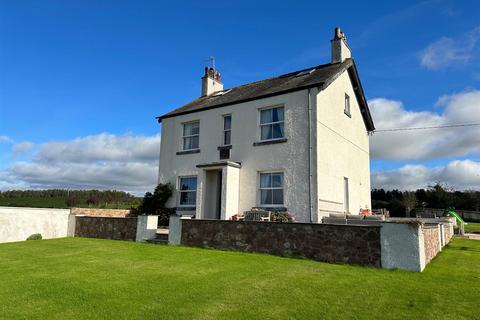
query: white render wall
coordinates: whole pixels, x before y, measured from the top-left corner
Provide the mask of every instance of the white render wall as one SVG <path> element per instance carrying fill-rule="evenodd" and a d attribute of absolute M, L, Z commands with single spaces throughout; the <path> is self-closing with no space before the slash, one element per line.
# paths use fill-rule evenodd
<path fill-rule="evenodd" d="M 319 221 L 330 212 L 344 212 L 344 177 L 349 178 L 349 208 L 351 213 L 358 214 L 361 209 L 371 208 L 370 186 L 369 137 L 361 113 L 348 73 L 344 72 L 325 90 L 320 92 L 317 97 L 316 133 L 317 139 L 317 152 L 316 159 L 317 167 L 318 199 Z M 345 93 L 349 94 L 350 100 L 351 118 L 344 113 L 344 105 Z"/>
<path fill-rule="evenodd" d="M 5 242 L 23 241 L 33 234 L 40 233 L 44 239 L 58 238 L 70 236 L 73 236 L 74 226 L 71 226 L 75 219 L 74 215 L 70 215 L 70 209 L 33 208 L 13 207 L 0 207 L 0 243 Z M 69 217 L 70 219 L 70 229 L 69 226 Z"/>
<path fill-rule="evenodd" d="M 162 139 L 159 172 L 159 182 L 171 182 L 177 185 L 177 176 L 198 175 L 197 197 L 197 218 L 203 218 L 198 213 L 204 207 L 202 202 L 204 189 L 203 183 L 205 178 L 203 169 L 198 169 L 195 165 L 219 162 L 219 152 L 216 148 L 221 145 L 222 137 L 223 115 L 232 114 L 232 148 L 230 161 L 240 162 L 242 166 L 238 175 L 239 186 L 238 209 L 234 212 L 231 197 L 226 205 L 229 209 L 222 208 L 222 218 L 228 219 L 232 214 L 241 213 L 259 205 L 258 171 L 284 171 L 284 198 L 285 206 L 298 222 L 310 222 L 309 202 L 308 123 L 308 89 L 286 94 L 179 116 L 162 120 Z M 323 91 L 318 92 L 317 88 L 310 89 L 312 136 L 312 203 L 314 222 L 320 222 L 322 217 L 331 212 L 343 212 L 344 193 L 343 184 L 343 177 L 349 178 L 350 213 L 359 213 L 360 209 L 371 208 L 370 191 L 369 138 L 348 73 L 344 72 Z M 259 141 L 259 108 L 285 106 L 285 136 L 288 142 L 254 147 L 253 143 Z M 193 154 L 175 155 L 182 149 L 182 123 L 200 120 L 200 153 Z M 350 96 L 351 118 L 344 114 L 344 104 L 345 92 Z M 166 204 L 170 207 L 178 206 L 178 194 Z M 223 179 L 230 180 L 230 174 L 225 178 L 225 169 Z M 228 191 L 223 190 L 222 196 Z"/>
<path fill-rule="evenodd" d="M 219 162 L 219 152 L 216 148 L 221 145 L 222 131 L 222 115 L 232 114 L 232 145 L 230 161 L 241 162 L 242 166 L 238 173 L 239 187 L 238 212 L 228 214 L 241 213 L 259 205 L 258 192 L 258 171 L 283 171 L 285 183 L 284 202 L 289 212 L 300 222 L 309 222 L 308 211 L 308 161 L 307 90 L 291 93 L 225 107 L 212 109 L 162 120 L 162 140 L 160 156 L 159 182 L 171 182 L 177 184 L 176 178 L 179 176 L 200 174 L 202 169 L 195 168 L 197 164 Z M 259 116 L 259 108 L 285 106 L 285 136 L 288 142 L 254 147 L 252 143 L 260 141 Z M 182 123 L 196 120 L 200 120 L 200 153 L 181 155 L 176 155 L 176 151 L 181 151 L 182 143 Z M 178 194 L 166 204 L 171 207 L 177 206 Z M 199 199 L 203 197 L 201 184 L 197 188 L 197 208 Z M 227 185 L 230 178 L 230 173 L 227 177 Z"/>

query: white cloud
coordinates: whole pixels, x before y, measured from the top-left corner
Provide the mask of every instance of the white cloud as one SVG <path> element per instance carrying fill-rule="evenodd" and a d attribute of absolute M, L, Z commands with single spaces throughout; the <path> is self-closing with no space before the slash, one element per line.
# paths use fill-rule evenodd
<path fill-rule="evenodd" d="M 9 137 L 4 135 L 0 135 L 0 144 L 3 143 L 11 143 L 14 141 Z"/>
<path fill-rule="evenodd" d="M 40 146 L 40 150 L 36 156 L 36 161 L 47 162 L 63 162 L 90 163 L 94 161 L 153 161 L 159 158 L 159 135 L 151 136 L 147 137 L 141 136 L 126 135 L 118 136 L 106 133 L 82 137 L 70 141 L 62 142 L 51 142 L 45 143 Z"/>
<path fill-rule="evenodd" d="M 463 35 L 461 35 L 454 39 L 446 37 L 444 37 L 429 45 L 420 53 L 420 64 L 428 69 L 436 70 L 459 64 L 466 64 L 472 60 L 478 42 L 480 38 L 480 26 Z"/>
<path fill-rule="evenodd" d="M 407 131 L 381 132 L 374 133 L 371 142 L 371 155 L 373 159 L 392 160 L 427 160 L 437 158 L 449 158 L 480 154 L 480 126 L 470 126 L 472 127 L 449 128 Z M 369 101 L 376 128 L 381 129 L 420 127 L 467 123 L 480 123 L 480 91 L 467 91 L 456 94 L 441 97 L 436 104 L 440 108 L 441 113 L 408 111 L 401 102 L 380 98 L 374 99 Z"/>
<path fill-rule="evenodd" d="M 148 136 L 102 134 L 94 135 L 61 142 L 49 142 L 38 145 L 34 145 L 28 142 L 13 145 L 12 152 L 25 152 L 34 150 L 30 160 L 13 163 L 10 167 L 0 170 L 0 189 L 25 188 L 41 189 L 45 188 L 112 189 L 123 190 L 138 194 L 142 194 L 153 189 L 157 181 L 157 176 L 160 140 L 160 135 Z"/>
<path fill-rule="evenodd" d="M 34 146 L 34 144 L 30 142 L 26 141 L 24 142 L 18 143 L 13 145 L 12 149 L 13 157 L 26 153 L 31 150 Z"/>
<path fill-rule="evenodd" d="M 378 171 L 372 173 L 372 188 L 376 188 L 408 190 L 414 190 L 420 188 L 425 188 L 436 183 L 444 183 L 458 190 L 476 189 L 480 189 L 480 162 L 469 160 L 456 160 L 449 162 L 445 167 L 437 167 L 431 168 L 421 165 L 406 165 L 396 170 Z"/>

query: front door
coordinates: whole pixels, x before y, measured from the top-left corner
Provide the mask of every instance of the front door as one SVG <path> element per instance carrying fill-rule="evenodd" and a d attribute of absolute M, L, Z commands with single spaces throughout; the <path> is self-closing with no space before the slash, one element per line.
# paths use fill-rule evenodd
<path fill-rule="evenodd" d="M 222 182 L 222 170 L 207 170 L 206 173 L 205 194 L 204 199 L 205 203 L 204 208 L 205 211 L 203 215 L 206 219 L 221 219 L 221 204 L 222 200 L 221 196 Z"/>

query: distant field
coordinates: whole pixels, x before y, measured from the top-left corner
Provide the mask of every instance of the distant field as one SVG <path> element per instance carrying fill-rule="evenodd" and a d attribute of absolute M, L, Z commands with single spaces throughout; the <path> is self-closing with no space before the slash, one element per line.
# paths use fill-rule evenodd
<path fill-rule="evenodd" d="M 64 197 L 27 197 L 5 198 L 0 197 L 0 206 L 23 207 L 29 207 L 52 208 L 68 208 Z M 82 199 L 76 207 L 95 207 L 100 208 L 123 209 L 130 209 L 132 205 L 125 203 L 113 203 L 101 204 L 94 206 L 89 205 L 86 203 L 86 199 Z"/>

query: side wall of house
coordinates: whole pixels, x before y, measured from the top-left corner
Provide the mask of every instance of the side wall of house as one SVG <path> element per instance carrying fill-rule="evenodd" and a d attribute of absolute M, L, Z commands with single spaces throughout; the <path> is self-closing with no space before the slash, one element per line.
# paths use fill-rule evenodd
<path fill-rule="evenodd" d="M 348 178 L 349 190 L 349 211 L 354 214 L 358 214 L 360 209 L 371 208 L 370 185 L 369 138 L 353 88 L 348 73 L 344 72 L 328 87 L 317 95 L 316 108 L 317 113 L 316 120 L 317 152 L 316 156 L 317 170 L 318 206 L 319 220 L 330 212 L 344 212 L 344 177 Z M 350 98 L 351 117 L 347 116 L 344 111 L 346 93 Z"/>
<path fill-rule="evenodd" d="M 216 162 L 220 161 L 217 147 L 221 145 L 222 129 L 223 124 L 222 115 L 231 114 L 232 120 L 231 156 L 229 160 L 242 163 L 238 174 L 239 184 L 238 213 L 241 213 L 259 205 L 259 171 L 284 171 L 284 204 L 288 211 L 300 222 L 309 222 L 308 149 L 308 90 L 303 90 L 282 95 L 272 97 L 165 119 L 162 122 L 162 139 L 160 156 L 159 177 L 159 182 L 171 182 L 176 184 L 179 176 L 195 175 L 200 176 L 201 170 L 196 165 Z M 258 146 L 252 144 L 260 140 L 259 117 L 259 109 L 283 105 L 285 109 L 285 136 L 288 142 Z M 200 120 L 200 153 L 176 155 L 182 149 L 182 124 L 191 121 Z M 166 204 L 170 207 L 178 207 L 178 193 Z M 203 186 L 200 182 L 197 186 L 197 198 L 202 197 Z"/>

